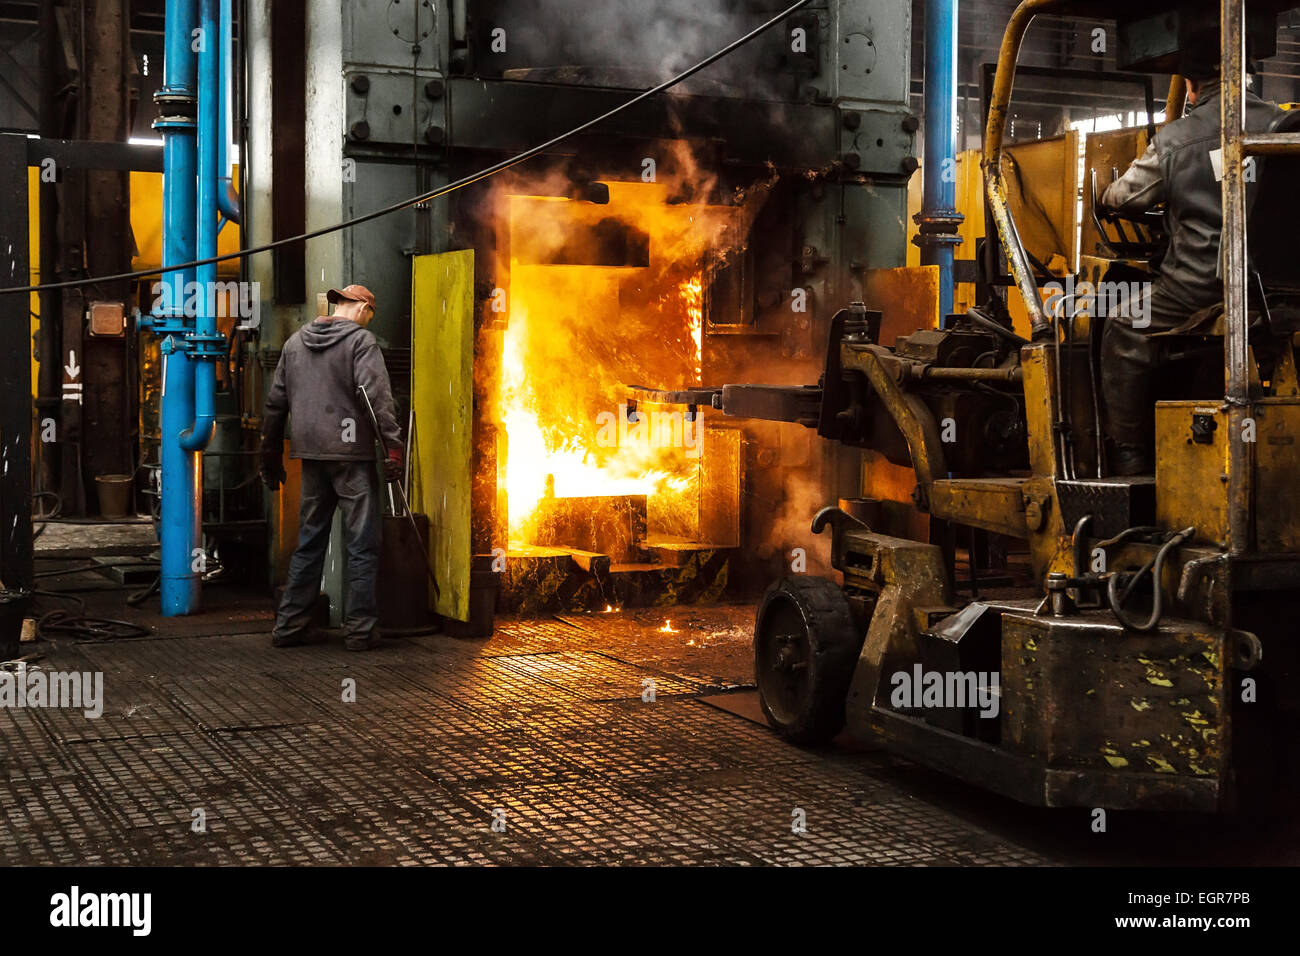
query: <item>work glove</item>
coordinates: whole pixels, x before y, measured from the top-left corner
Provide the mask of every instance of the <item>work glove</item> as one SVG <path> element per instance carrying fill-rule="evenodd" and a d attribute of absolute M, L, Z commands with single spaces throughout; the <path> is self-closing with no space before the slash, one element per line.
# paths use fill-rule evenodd
<path fill-rule="evenodd" d="M 262 454 L 261 477 L 268 488 L 274 491 L 286 480 L 286 473 L 282 461 L 282 450 L 272 447 L 263 447 Z"/>
<path fill-rule="evenodd" d="M 387 482 L 396 482 L 401 479 L 403 472 L 403 451 L 401 446 L 390 446 L 387 450 L 387 456 L 383 463 L 384 477 Z"/>

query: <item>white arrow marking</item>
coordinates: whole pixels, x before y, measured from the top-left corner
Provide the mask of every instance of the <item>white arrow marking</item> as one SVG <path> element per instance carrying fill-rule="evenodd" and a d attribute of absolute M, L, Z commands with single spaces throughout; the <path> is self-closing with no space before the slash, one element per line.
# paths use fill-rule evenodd
<path fill-rule="evenodd" d="M 75 379 L 78 375 L 81 369 L 76 362 L 75 350 L 70 350 L 69 355 L 70 359 L 68 364 L 65 366 L 65 370 L 71 378 Z"/>

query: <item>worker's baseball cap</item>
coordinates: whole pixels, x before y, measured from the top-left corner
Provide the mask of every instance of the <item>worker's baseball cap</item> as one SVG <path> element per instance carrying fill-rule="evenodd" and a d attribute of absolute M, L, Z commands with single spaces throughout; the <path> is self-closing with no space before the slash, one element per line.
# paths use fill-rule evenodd
<path fill-rule="evenodd" d="M 364 302 L 374 309 L 375 305 L 375 295 L 367 288 L 358 284 L 351 284 L 341 289 L 330 289 L 326 296 L 330 303 L 336 304 L 343 300 Z"/>

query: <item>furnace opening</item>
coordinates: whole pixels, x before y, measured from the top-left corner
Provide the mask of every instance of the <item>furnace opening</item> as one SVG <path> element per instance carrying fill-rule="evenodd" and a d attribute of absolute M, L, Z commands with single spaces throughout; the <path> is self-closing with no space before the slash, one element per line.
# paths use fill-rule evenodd
<path fill-rule="evenodd" d="M 709 410 L 639 404 L 626 385 L 676 390 L 705 384 L 704 314 L 706 286 L 718 266 L 734 254 L 738 207 L 700 201 L 699 183 L 594 181 L 586 186 L 580 199 L 554 195 L 566 186 L 552 178 L 516 179 L 493 193 L 497 245 L 507 278 L 495 293 L 501 300 L 501 364 L 492 407 L 497 426 L 498 506 L 504 513 L 511 554 L 528 557 L 556 548 L 607 556 L 612 566 L 659 563 L 661 550 L 736 544 L 734 540 L 712 541 L 722 518 L 734 525 L 734 500 L 725 515 L 706 493 L 711 478 Z"/>

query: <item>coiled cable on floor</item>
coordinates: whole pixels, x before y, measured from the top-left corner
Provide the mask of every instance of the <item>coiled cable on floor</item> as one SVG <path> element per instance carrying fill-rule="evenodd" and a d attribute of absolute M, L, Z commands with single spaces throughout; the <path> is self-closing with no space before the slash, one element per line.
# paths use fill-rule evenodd
<path fill-rule="evenodd" d="M 57 609 L 48 612 L 36 620 L 37 636 L 45 640 L 58 636 L 97 640 L 121 639 L 147 636 L 152 632 L 147 627 L 116 619 L 92 617 L 81 614 L 73 614 L 64 609 Z"/>
<path fill-rule="evenodd" d="M 36 634 L 39 639 L 46 640 L 56 637 L 70 637 L 79 639 L 102 640 L 143 637 L 151 634 L 150 628 L 120 620 L 87 616 L 85 601 L 75 595 L 40 589 L 35 589 L 29 592 L 33 595 L 72 601 L 77 605 L 77 612 L 73 613 L 61 608 L 47 612 L 36 619 Z"/>

